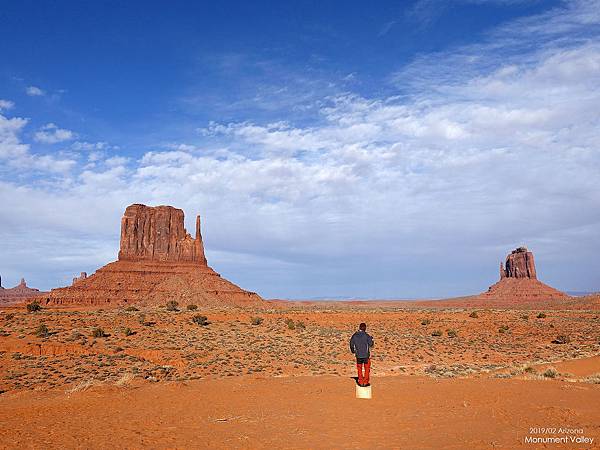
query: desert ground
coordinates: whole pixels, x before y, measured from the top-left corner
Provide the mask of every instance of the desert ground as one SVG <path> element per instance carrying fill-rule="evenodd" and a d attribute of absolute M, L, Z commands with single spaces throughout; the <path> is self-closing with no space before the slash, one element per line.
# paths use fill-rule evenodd
<path fill-rule="evenodd" d="M 5 307 L 0 313 L 0 444 L 4 448 L 124 447 L 305 448 L 600 448 L 600 309 L 499 309 L 443 307 L 444 302 L 394 303 L 302 303 L 268 302 L 265 308 L 220 307 L 191 309 L 187 307 L 143 306 L 102 309 L 51 309 L 29 312 L 23 307 Z M 347 342 L 362 320 L 376 341 L 372 356 L 372 400 L 355 399 L 355 365 Z M 595 439 L 591 441 L 544 444 L 526 442 L 527 436 L 537 438 L 550 436 Z"/>

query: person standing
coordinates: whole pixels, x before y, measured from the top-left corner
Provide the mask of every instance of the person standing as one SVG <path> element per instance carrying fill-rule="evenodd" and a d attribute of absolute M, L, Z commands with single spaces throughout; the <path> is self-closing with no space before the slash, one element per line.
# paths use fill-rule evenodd
<path fill-rule="evenodd" d="M 359 326 L 359 330 L 353 334 L 350 340 L 350 351 L 356 356 L 358 376 L 358 383 L 362 388 L 370 385 L 369 379 L 370 373 L 370 349 L 374 344 L 373 337 L 366 333 L 366 323 L 361 323 Z M 364 368 L 364 376 L 363 373 L 363 366 Z"/>

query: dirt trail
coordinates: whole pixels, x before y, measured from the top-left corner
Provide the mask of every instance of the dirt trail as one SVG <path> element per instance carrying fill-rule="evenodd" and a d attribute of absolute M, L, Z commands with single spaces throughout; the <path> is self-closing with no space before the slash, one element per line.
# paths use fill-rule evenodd
<path fill-rule="evenodd" d="M 127 387 L 103 386 L 69 394 L 62 390 L 6 393 L 0 397 L 0 444 L 8 448 L 113 448 L 117 447 L 188 448 L 406 448 L 417 449 L 542 448 L 538 445 L 524 443 L 532 426 L 583 429 L 583 434 L 571 434 L 595 439 L 592 444 L 550 444 L 547 448 L 600 448 L 600 385 L 552 380 L 478 379 L 437 379 L 414 377 L 386 377 L 373 380 L 373 400 L 355 400 L 353 380 L 338 377 L 317 377 L 263 378 L 249 377 L 179 383 L 141 384 Z"/>

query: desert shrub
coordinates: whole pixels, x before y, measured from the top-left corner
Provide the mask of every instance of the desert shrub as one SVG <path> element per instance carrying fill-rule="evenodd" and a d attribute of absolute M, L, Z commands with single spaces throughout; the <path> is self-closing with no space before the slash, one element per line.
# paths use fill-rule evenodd
<path fill-rule="evenodd" d="M 437 369 L 436 365 L 430 365 L 426 367 L 424 371 L 429 374 L 434 373 Z"/>
<path fill-rule="evenodd" d="M 32 302 L 27 304 L 26 307 L 28 312 L 36 312 L 41 310 L 42 309 L 39 302 L 36 300 L 37 301 L 32 301 Z"/>
<path fill-rule="evenodd" d="M 286 323 L 288 327 L 288 329 L 293 330 L 295 329 L 295 324 L 293 320 L 289 318 L 286 321 Z"/>
<path fill-rule="evenodd" d="M 588 383 L 596 384 L 600 384 L 600 373 L 595 373 L 585 378 L 584 381 Z"/>
<path fill-rule="evenodd" d="M 453 338 L 457 337 L 458 333 L 457 331 L 453 329 L 448 329 L 447 332 L 448 337 Z"/>
<path fill-rule="evenodd" d="M 443 334 L 441 330 L 434 330 L 431 334 L 432 336 L 437 337 L 442 336 L 442 334 Z"/>
<path fill-rule="evenodd" d="M 302 321 L 298 321 L 296 324 L 296 329 L 305 329 L 305 325 Z"/>
<path fill-rule="evenodd" d="M 549 378 L 556 378 L 559 374 L 557 370 L 553 367 L 549 367 L 543 374 L 544 377 Z"/>
<path fill-rule="evenodd" d="M 530 319 L 529 318 L 529 316 L 527 315 L 523 315 L 522 314 L 521 319 L 526 320 Z"/>
<path fill-rule="evenodd" d="M 127 306 L 129 307 L 125 308 L 125 311 L 130 312 L 135 312 L 140 310 L 137 307 L 133 306 Z"/>
<path fill-rule="evenodd" d="M 174 300 L 171 300 L 166 303 L 166 307 L 167 311 L 178 311 L 178 306 L 179 306 L 178 302 Z"/>
<path fill-rule="evenodd" d="M 72 330 L 70 338 L 67 340 L 72 341 L 85 337 L 77 330 Z"/>
<path fill-rule="evenodd" d="M 469 317 L 472 318 L 477 318 L 479 317 L 477 311 L 474 311 L 470 313 Z"/>
<path fill-rule="evenodd" d="M 421 325 L 425 326 L 430 324 L 431 322 L 432 321 L 428 319 L 424 319 L 421 321 Z"/>
<path fill-rule="evenodd" d="M 40 324 L 36 330 L 35 332 L 35 336 L 44 338 L 49 336 L 49 331 L 48 327 L 44 324 Z"/>
<path fill-rule="evenodd" d="M 251 318 L 251 324 L 254 325 L 260 325 L 263 321 L 264 319 L 261 317 L 255 317 Z"/>
<path fill-rule="evenodd" d="M 506 333 L 509 329 L 510 328 L 506 325 L 502 325 L 499 329 L 498 332 L 504 334 L 502 333 Z"/>
<path fill-rule="evenodd" d="M 15 315 L 14 313 L 6 313 L 4 317 L 7 322 L 13 319 Z"/>
<path fill-rule="evenodd" d="M 557 344 L 566 344 L 570 343 L 570 337 L 567 335 L 558 335 L 555 340 L 551 341 L 554 343 Z"/>
<path fill-rule="evenodd" d="M 97 327 L 92 330 L 92 337 L 97 338 L 101 338 L 106 337 L 106 334 L 102 328 Z"/>
<path fill-rule="evenodd" d="M 537 319 L 538 318 L 542 319 L 547 317 L 547 315 L 545 313 L 541 312 L 537 315 Z"/>
<path fill-rule="evenodd" d="M 527 366 L 524 370 L 525 373 L 534 373 L 536 372 L 535 368 L 531 367 L 532 366 Z"/>
<path fill-rule="evenodd" d="M 207 317 L 199 314 L 193 315 L 192 322 L 200 326 L 205 326 L 209 324 Z"/>
<path fill-rule="evenodd" d="M 188 304 L 186 308 L 188 309 L 186 310 L 193 311 L 198 309 L 198 306 L 194 304 Z"/>
<path fill-rule="evenodd" d="M 134 334 L 134 331 L 130 329 L 132 328 L 127 327 L 123 329 L 123 334 L 126 336 L 130 336 Z"/>

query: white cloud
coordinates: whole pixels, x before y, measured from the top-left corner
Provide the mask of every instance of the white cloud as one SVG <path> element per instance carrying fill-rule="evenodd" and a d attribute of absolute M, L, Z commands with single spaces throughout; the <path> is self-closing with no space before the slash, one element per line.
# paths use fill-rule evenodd
<path fill-rule="evenodd" d="M 45 94 L 45 90 L 44 92 L 41 88 L 34 86 L 28 86 L 26 89 L 26 94 L 29 96 L 44 96 Z"/>
<path fill-rule="evenodd" d="M 30 145 L 21 141 L 20 134 L 28 122 L 28 119 L 20 118 L 16 117 L 12 118 L 8 118 L 0 114 L 0 160 L 6 168 L 17 169 L 27 171 L 37 171 L 53 173 L 65 173 L 76 165 L 76 161 L 64 158 L 58 158 L 48 155 L 38 155 L 30 153 Z M 1 176 L 3 171 L 0 171 Z"/>
<path fill-rule="evenodd" d="M 72 149 L 78 151 L 95 151 L 104 150 L 110 147 L 107 142 L 97 142 L 93 143 L 80 141 L 75 141 L 71 146 Z"/>
<path fill-rule="evenodd" d="M 14 106 L 14 102 L 8 100 L 0 99 L 0 111 L 5 110 L 12 109 Z"/>
<path fill-rule="evenodd" d="M 52 144 L 67 141 L 76 138 L 76 134 L 70 130 L 58 128 L 54 123 L 48 123 L 35 133 L 34 138 L 37 142 Z"/>

